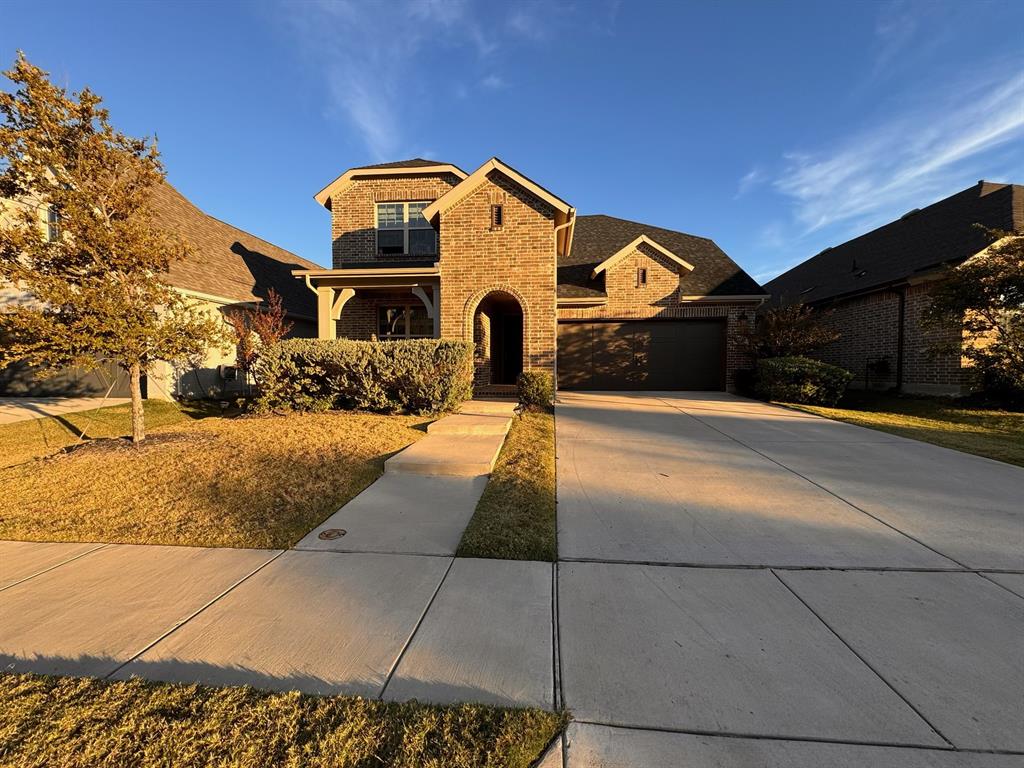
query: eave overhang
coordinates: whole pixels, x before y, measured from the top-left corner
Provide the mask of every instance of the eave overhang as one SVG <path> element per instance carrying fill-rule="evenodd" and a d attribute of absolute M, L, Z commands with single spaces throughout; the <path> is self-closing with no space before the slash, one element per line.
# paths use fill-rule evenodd
<path fill-rule="evenodd" d="M 641 235 L 634 240 L 596 266 L 593 271 L 591 277 L 596 278 L 600 273 L 613 267 L 620 261 L 632 253 L 641 245 L 646 245 L 688 271 L 693 271 L 695 267 L 691 264 L 655 241 L 646 235 Z"/>
<path fill-rule="evenodd" d="M 439 164 L 427 166 L 420 166 L 404 168 L 354 168 L 348 170 L 325 187 L 314 196 L 316 201 L 330 211 L 332 198 L 343 191 L 357 178 L 373 178 L 397 176 L 412 176 L 416 175 L 429 176 L 450 173 L 463 180 L 467 178 L 465 171 L 451 164 Z"/>

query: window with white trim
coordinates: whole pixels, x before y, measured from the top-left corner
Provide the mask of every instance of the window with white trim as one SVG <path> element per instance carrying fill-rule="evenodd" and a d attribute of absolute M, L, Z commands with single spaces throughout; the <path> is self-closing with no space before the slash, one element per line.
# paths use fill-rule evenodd
<path fill-rule="evenodd" d="M 389 255 L 406 254 L 420 256 L 432 256 L 437 254 L 437 234 L 421 212 L 430 204 L 427 200 L 415 202 L 392 202 L 376 204 L 376 248 L 378 255 Z"/>

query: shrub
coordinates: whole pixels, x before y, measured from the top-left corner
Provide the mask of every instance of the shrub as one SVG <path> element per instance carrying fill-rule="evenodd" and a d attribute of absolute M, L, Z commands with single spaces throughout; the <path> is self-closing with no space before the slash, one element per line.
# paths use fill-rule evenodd
<path fill-rule="evenodd" d="M 844 369 L 804 357 L 783 357 L 760 360 L 757 365 L 757 394 L 769 400 L 830 406 L 835 405 L 844 393 L 852 374 Z"/>
<path fill-rule="evenodd" d="M 254 409 L 261 412 L 284 409 L 306 410 L 357 409 L 384 412 L 422 413 L 452 410 L 472 395 L 472 345 L 467 342 L 431 339 L 378 342 L 339 340 L 290 339 L 261 350 L 257 361 L 256 374 L 262 388 Z"/>
<path fill-rule="evenodd" d="M 789 357 L 806 355 L 838 339 L 841 335 L 828 321 L 832 313 L 798 303 L 785 306 L 764 309 L 757 314 L 754 328 L 741 330 L 740 341 L 754 357 L 760 359 Z"/>
<path fill-rule="evenodd" d="M 524 406 L 548 409 L 552 406 L 554 391 L 553 382 L 551 374 L 545 371 L 530 370 L 521 372 L 517 381 L 519 402 Z"/>

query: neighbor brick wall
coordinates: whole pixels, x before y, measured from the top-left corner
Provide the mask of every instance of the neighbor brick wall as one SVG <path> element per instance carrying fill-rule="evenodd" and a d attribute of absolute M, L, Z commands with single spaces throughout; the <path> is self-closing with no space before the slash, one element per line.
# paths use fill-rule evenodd
<path fill-rule="evenodd" d="M 904 392 L 931 394 L 962 394 L 971 381 L 970 372 L 962 367 L 960 354 L 951 353 L 934 354 L 932 344 L 942 338 L 957 340 L 960 334 L 960 325 L 954 321 L 946 331 L 925 328 L 921 322 L 932 284 L 924 283 L 902 289 L 883 290 L 826 304 L 821 307 L 831 313 L 827 322 L 841 333 L 840 338 L 817 352 L 814 357 L 849 370 L 855 375 L 851 386 L 857 388 L 865 387 L 867 361 L 886 357 L 890 363 L 887 376 L 871 371 L 868 383 L 872 388 L 889 388 L 897 385 L 899 316 L 899 291 L 905 289 L 903 387 Z"/>
<path fill-rule="evenodd" d="M 377 178 L 355 179 L 347 189 L 332 198 L 332 242 L 333 268 L 340 268 L 349 263 L 376 259 L 376 202 L 424 201 L 434 201 L 458 182 L 460 178 L 450 173 Z"/>
<path fill-rule="evenodd" d="M 639 305 L 649 307 L 665 307 L 679 304 L 680 267 L 646 244 L 642 244 L 631 253 L 605 272 L 605 290 L 608 297 L 607 310 L 613 312 L 631 309 Z M 647 285 L 637 286 L 637 271 L 640 267 L 647 270 Z"/>
<path fill-rule="evenodd" d="M 549 205 L 508 181 L 500 173 L 492 172 L 480 186 L 451 209 L 440 214 L 441 287 L 440 296 L 440 321 L 442 337 L 473 341 L 474 327 L 473 315 L 481 300 L 492 291 L 504 292 L 514 297 L 523 309 L 523 368 L 553 370 L 555 353 L 555 250 L 554 211 Z M 504 224 L 499 228 L 491 228 L 491 204 L 503 204 Z"/>
<path fill-rule="evenodd" d="M 622 320 L 656 318 L 701 319 L 725 318 L 726 324 L 726 389 L 734 392 L 736 386 L 735 375 L 737 371 L 752 367 L 753 361 L 743 346 L 741 332 L 753 326 L 757 302 L 717 303 L 675 303 L 667 305 L 660 301 L 650 304 L 643 304 L 639 302 L 627 302 L 621 299 L 614 304 L 594 307 L 577 307 L 563 306 L 558 309 L 558 320 Z M 633 273 L 635 286 L 635 266 Z"/>
<path fill-rule="evenodd" d="M 899 305 L 899 294 L 894 291 L 880 291 L 828 305 L 824 308 L 829 313 L 825 323 L 840 333 L 839 339 L 818 351 L 815 356 L 827 363 L 841 367 L 853 373 L 854 378 L 850 386 L 864 388 L 867 375 L 871 388 L 890 388 L 896 384 Z M 888 360 L 888 373 L 884 375 L 878 370 L 866 373 L 868 361 L 876 361 L 883 358 Z"/>

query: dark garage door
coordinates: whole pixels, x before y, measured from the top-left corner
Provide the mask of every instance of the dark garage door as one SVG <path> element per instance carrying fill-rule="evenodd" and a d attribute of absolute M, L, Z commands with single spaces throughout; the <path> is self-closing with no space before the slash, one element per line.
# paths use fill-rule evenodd
<path fill-rule="evenodd" d="M 670 321 L 644 321 L 560 323 L 558 327 L 558 384 L 560 388 L 590 390 L 724 390 L 725 346 L 725 322 L 720 320 L 674 320 Z"/>

